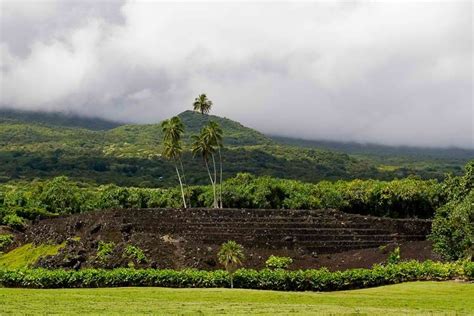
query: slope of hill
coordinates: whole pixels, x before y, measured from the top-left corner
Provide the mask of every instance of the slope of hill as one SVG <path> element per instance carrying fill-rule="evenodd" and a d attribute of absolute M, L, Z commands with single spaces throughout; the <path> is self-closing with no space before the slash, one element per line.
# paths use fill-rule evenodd
<path fill-rule="evenodd" d="M 84 128 L 92 130 L 106 130 L 114 128 L 123 124 L 116 122 L 97 118 L 85 117 L 74 115 L 69 115 L 58 112 L 46 112 L 26 111 L 22 111 L 7 109 L 0 109 L 0 121 L 11 121 L 33 123 L 39 123 L 47 125 L 67 127 L 75 127 Z"/>
<path fill-rule="evenodd" d="M 77 180 L 133 186 L 167 186 L 177 184 L 171 163 L 161 158 L 161 129 L 159 124 L 137 125 L 123 125 L 103 131 L 46 123 L 42 120 L 25 121 L 11 116 L 0 120 L 0 182 L 18 179 L 48 178 L 59 175 L 66 175 Z M 202 161 L 198 158 L 193 159 L 189 151 L 190 136 L 198 133 L 201 127 L 209 120 L 217 121 L 223 127 L 225 148 L 223 152 L 224 166 L 224 177 L 234 176 L 237 172 L 250 172 L 257 175 L 265 175 L 309 181 L 362 178 L 390 179 L 414 174 L 426 178 L 442 178 L 445 169 L 435 169 L 430 172 L 415 168 L 385 168 L 373 160 L 332 151 L 313 148 L 305 148 L 278 143 L 266 136 L 237 122 L 222 117 L 202 115 L 191 111 L 186 111 L 178 115 L 182 118 L 186 128 L 184 165 L 189 184 L 207 183 L 207 175 Z M 461 173 L 463 163 L 458 165 Z"/>
<path fill-rule="evenodd" d="M 389 157 L 393 156 L 410 158 L 419 160 L 426 159 L 432 159 L 461 160 L 466 161 L 472 159 L 474 156 L 474 150 L 454 147 L 450 148 L 434 148 L 407 146 L 392 146 L 367 143 L 369 144 L 364 144 L 353 142 L 343 142 L 319 140 L 311 140 L 285 137 L 281 136 L 269 136 L 275 141 L 282 144 L 308 148 L 318 148 L 346 153 L 348 154 L 384 157 Z"/>

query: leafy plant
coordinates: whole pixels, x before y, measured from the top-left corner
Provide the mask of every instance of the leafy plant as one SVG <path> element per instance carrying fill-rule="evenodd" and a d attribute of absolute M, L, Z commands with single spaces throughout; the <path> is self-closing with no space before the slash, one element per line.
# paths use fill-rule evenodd
<path fill-rule="evenodd" d="M 12 244 L 14 240 L 13 235 L 9 234 L 0 234 L 0 252 L 5 249 Z"/>
<path fill-rule="evenodd" d="M 131 260 L 132 264 L 136 262 L 137 263 L 146 263 L 147 259 L 143 251 L 143 250 L 138 247 L 131 245 L 127 245 L 124 250 L 123 257 L 127 258 Z"/>
<path fill-rule="evenodd" d="M 283 257 L 271 255 L 266 261 L 266 267 L 270 269 L 286 269 L 293 263 L 293 259 L 289 257 Z"/>
<path fill-rule="evenodd" d="M 474 280 L 474 262 L 467 261 L 447 263 L 427 261 L 423 262 L 411 261 L 407 261 L 397 264 L 377 265 L 370 269 L 355 269 L 332 272 L 326 269 L 297 270 L 293 271 L 278 269 L 274 270 L 266 269 L 261 270 L 243 269 L 237 270 L 234 275 L 235 286 L 239 288 L 290 291 L 327 291 L 346 290 L 371 287 L 410 281 L 434 280 L 438 281 L 455 279 Z M 0 268 L 0 286 L 9 287 L 48 288 L 84 288 L 138 286 L 183 287 L 205 288 L 226 287 L 231 285 L 231 275 L 227 272 L 221 270 L 211 271 L 188 269 L 182 270 L 136 269 L 122 268 L 106 270 L 104 269 L 58 270 L 36 269 L 10 269 Z"/>
<path fill-rule="evenodd" d="M 242 260 L 245 258 L 243 250 L 243 246 L 239 244 L 234 241 L 229 241 L 222 244 L 220 249 L 218 253 L 218 260 L 226 269 L 230 276 L 230 280 L 231 288 L 233 288 L 233 275 L 237 268 L 242 264 Z"/>
<path fill-rule="evenodd" d="M 455 260 L 463 258 L 472 258 L 474 255 L 474 161 L 471 161 L 466 167 L 466 174 L 462 177 L 449 177 L 443 184 L 443 188 L 445 193 L 448 198 L 448 203 L 437 210 L 433 221 L 430 238 L 433 242 L 433 248 L 446 259 L 451 260 Z"/>
<path fill-rule="evenodd" d="M 25 220 L 19 216 L 14 213 L 10 214 L 8 214 L 4 217 L 2 221 L 3 223 L 4 224 L 13 228 L 21 230 L 25 227 Z"/>
<path fill-rule="evenodd" d="M 387 263 L 390 264 L 395 264 L 399 263 L 401 258 L 400 247 L 397 246 L 393 251 L 389 253 L 387 260 Z"/>
<path fill-rule="evenodd" d="M 109 258 L 113 252 L 115 248 L 115 243 L 113 242 L 109 242 L 99 241 L 97 251 L 96 257 L 100 262 L 105 263 Z"/>

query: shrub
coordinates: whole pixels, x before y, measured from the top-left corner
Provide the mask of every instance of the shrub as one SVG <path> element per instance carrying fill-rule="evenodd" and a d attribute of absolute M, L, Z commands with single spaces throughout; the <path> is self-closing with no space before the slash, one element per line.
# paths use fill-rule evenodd
<path fill-rule="evenodd" d="M 123 257 L 124 257 L 130 260 L 131 260 L 132 265 L 134 263 L 146 263 L 147 259 L 143 251 L 138 247 L 131 245 L 127 245 L 124 250 Z"/>
<path fill-rule="evenodd" d="M 97 260 L 103 263 L 105 263 L 110 256 L 113 252 L 115 248 L 115 243 L 113 242 L 107 242 L 99 241 L 97 250 L 97 254 L 96 256 Z"/>
<path fill-rule="evenodd" d="M 286 269 L 293 263 L 293 259 L 289 257 L 281 257 L 272 255 L 267 259 L 266 263 L 266 267 L 270 269 Z"/>
<path fill-rule="evenodd" d="M 0 252 L 5 249 L 12 244 L 14 239 L 12 234 L 0 234 Z"/>
<path fill-rule="evenodd" d="M 460 202 L 455 201 L 448 204 L 437 210 L 432 226 L 432 230 L 430 238 L 433 242 L 433 249 L 444 257 L 443 258 L 450 260 L 455 260 L 463 258 L 468 258 L 473 256 L 474 238 L 474 191 L 470 191 L 472 192 Z"/>
<path fill-rule="evenodd" d="M 3 224 L 4 224 L 13 228 L 20 230 L 24 229 L 25 225 L 25 220 L 14 213 L 10 214 L 7 214 L 3 219 Z"/>
<path fill-rule="evenodd" d="M 387 263 L 390 264 L 396 264 L 400 262 L 401 256 L 400 251 L 400 247 L 396 247 L 393 251 L 389 253 L 387 260 Z"/>
<path fill-rule="evenodd" d="M 78 213 L 81 209 L 81 205 L 80 192 L 75 182 L 69 181 L 68 177 L 61 176 L 53 179 L 52 181 L 46 182 L 42 192 L 39 197 L 39 201 L 44 205 L 47 211 L 55 213 L 64 214 Z"/>
<path fill-rule="evenodd" d="M 378 286 L 403 282 L 431 280 L 437 281 L 456 279 L 474 280 L 474 263 L 469 261 L 449 263 L 444 263 L 428 261 L 421 263 L 414 260 L 397 264 L 377 265 L 370 269 L 359 269 L 331 272 L 326 269 L 289 271 L 280 269 L 273 270 L 267 269 L 260 270 L 244 269 L 237 270 L 234 275 L 235 286 L 239 288 L 291 291 L 326 291 L 345 290 Z M 222 270 L 210 271 L 204 271 L 191 269 L 176 271 L 177 270 L 137 269 L 120 268 L 111 270 L 97 269 L 71 270 L 21 269 L 10 269 L 0 268 L 0 286 L 9 287 L 50 288 L 81 288 L 104 287 L 143 286 L 210 288 L 230 286 L 230 274 Z"/>
<path fill-rule="evenodd" d="M 472 258 L 474 254 L 474 160 L 467 164 L 464 177 L 448 177 L 443 184 L 443 189 L 448 200 L 448 203 L 436 210 L 435 217 L 432 224 L 432 230 L 430 238 L 433 242 L 433 248 L 446 259 L 451 260 L 455 260 L 463 258 Z"/>

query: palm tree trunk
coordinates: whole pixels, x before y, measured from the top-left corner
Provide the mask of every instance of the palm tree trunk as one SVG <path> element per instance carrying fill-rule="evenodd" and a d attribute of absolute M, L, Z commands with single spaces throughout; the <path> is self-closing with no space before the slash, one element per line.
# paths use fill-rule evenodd
<path fill-rule="evenodd" d="M 209 166 L 207 159 L 206 158 L 204 159 L 208 173 L 211 183 L 212 187 L 213 187 L 214 201 L 214 208 L 215 206 L 216 200 L 215 183 L 212 177 Z"/>
<path fill-rule="evenodd" d="M 191 202 L 189 194 L 185 177 L 185 174 L 183 164 L 181 159 L 180 157 L 179 161 L 181 169 L 182 174 L 182 178 L 183 184 L 186 189 L 186 193 L 185 195 L 187 198 L 189 207 L 191 207 Z"/>
<path fill-rule="evenodd" d="M 231 273 L 230 277 L 231 289 L 233 289 L 233 276 Z"/>
<path fill-rule="evenodd" d="M 214 198 L 214 208 L 218 208 L 219 206 L 217 200 L 216 184 L 217 180 L 217 171 L 216 164 L 214 156 L 214 154 L 211 154 L 212 159 L 213 163 L 214 177 L 214 184 L 213 188 Z"/>
<path fill-rule="evenodd" d="M 185 209 L 187 208 L 185 196 L 184 192 L 183 185 L 179 171 L 177 163 L 175 163 L 175 167 L 177 174 L 180 185 L 182 198 L 183 200 L 183 204 Z"/>
<path fill-rule="evenodd" d="M 221 150 L 219 146 L 218 152 L 219 156 L 220 170 L 220 175 L 219 188 L 220 186 L 219 192 L 219 196 L 220 206 L 221 210 L 223 208 L 222 191 L 222 182 L 223 174 L 222 161 Z"/>

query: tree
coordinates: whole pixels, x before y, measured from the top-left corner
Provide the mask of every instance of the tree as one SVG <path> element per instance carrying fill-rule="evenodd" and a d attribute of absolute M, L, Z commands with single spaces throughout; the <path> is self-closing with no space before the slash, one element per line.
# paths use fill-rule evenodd
<path fill-rule="evenodd" d="M 472 260 L 474 257 L 474 190 L 472 190 L 465 198 L 459 201 L 452 201 L 437 210 L 432 225 L 432 230 L 429 238 L 433 241 L 433 249 L 445 259 L 450 260 L 467 259 Z"/>
<path fill-rule="evenodd" d="M 474 160 L 472 160 L 465 166 L 465 175 L 461 177 L 453 177 L 449 176 L 443 183 L 443 189 L 448 200 L 446 204 L 437 209 L 432 224 L 432 230 L 429 238 L 433 241 L 433 249 L 447 260 L 455 260 L 468 258 L 472 259 L 474 256 Z"/>
<path fill-rule="evenodd" d="M 207 98 L 206 94 L 200 94 L 195 100 L 193 104 L 193 107 L 195 111 L 197 111 L 201 112 L 202 115 L 207 114 L 209 113 L 213 103 L 212 102 L 212 101 Z"/>
<path fill-rule="evenodd" d="M 233 288 L 233 275 L 236 270 L 242 263 L 245 257 L 244 255 L 243 246 L 231 240 L 226 242 L 222 244 L 220 249 L 218 253 L 218 259 L 219 263 L 223 265 L 230 276 L 231 288 Z"/>
<path fill-rule="evenodd" d="M 217 148 L 219 159 L 220 170 L 219 183 L 219 196 L 218 201 L 220 209 L 223 207 L 222 202 L 222 160 L 221 149 L 223 146 L 223 132 L 221 128 L 218 123 L 211 121 L 205 128 L 203 137 L 207 139 L 211 146 Z M 216 182 L 217 178 L 215 173 L 214 182 Z M 214 170 L 216 173 L 215 161 L 214 162 Z M 212 156 L 212 157 L 214 161 L 214 157 Z"/>
<path fill-rule="evenodd" d="M 175 165 L 175 169 L 177 174 L 180 186 L 183 203 L 184 208 L 187 208 L 186 200 L 184 190 L 182 178 L 178 167 L 178 163 L 181 167 L 183 176 L 184 178 L 184 169 L 182 166 L 181 155 L 182 157 L 181 137 L 184 132 L 184 126 L 180 118 L 176 116 L 168 120 L 163 121 L 161 125 L 163 133 L 164 148 L 163 149 L 163 155 L 165 158 L 173 161 Z"/>
<path fill-rule="evenodd" d="M 193 141 L 192 146 L 192 150 L 193 156 L 200 155 L 205 163 L 206 168 L 210 179 L 213 190 L 213 195 L 214 199 L 213 203 L 213 207 L 217 209 L 218 205 L 216 195 L 216 175 L 215 162 L 214 165 L 214 178 L 211 174 L 209 163 L 209 158 L 212 158 L 213 161 L 215 161 L 214 157 L 215 147 L 211 143 L 209 139 L 206 135 L 205 127 L 201 131 L 200 135 L 193 135 L 192 137 Z"/>

